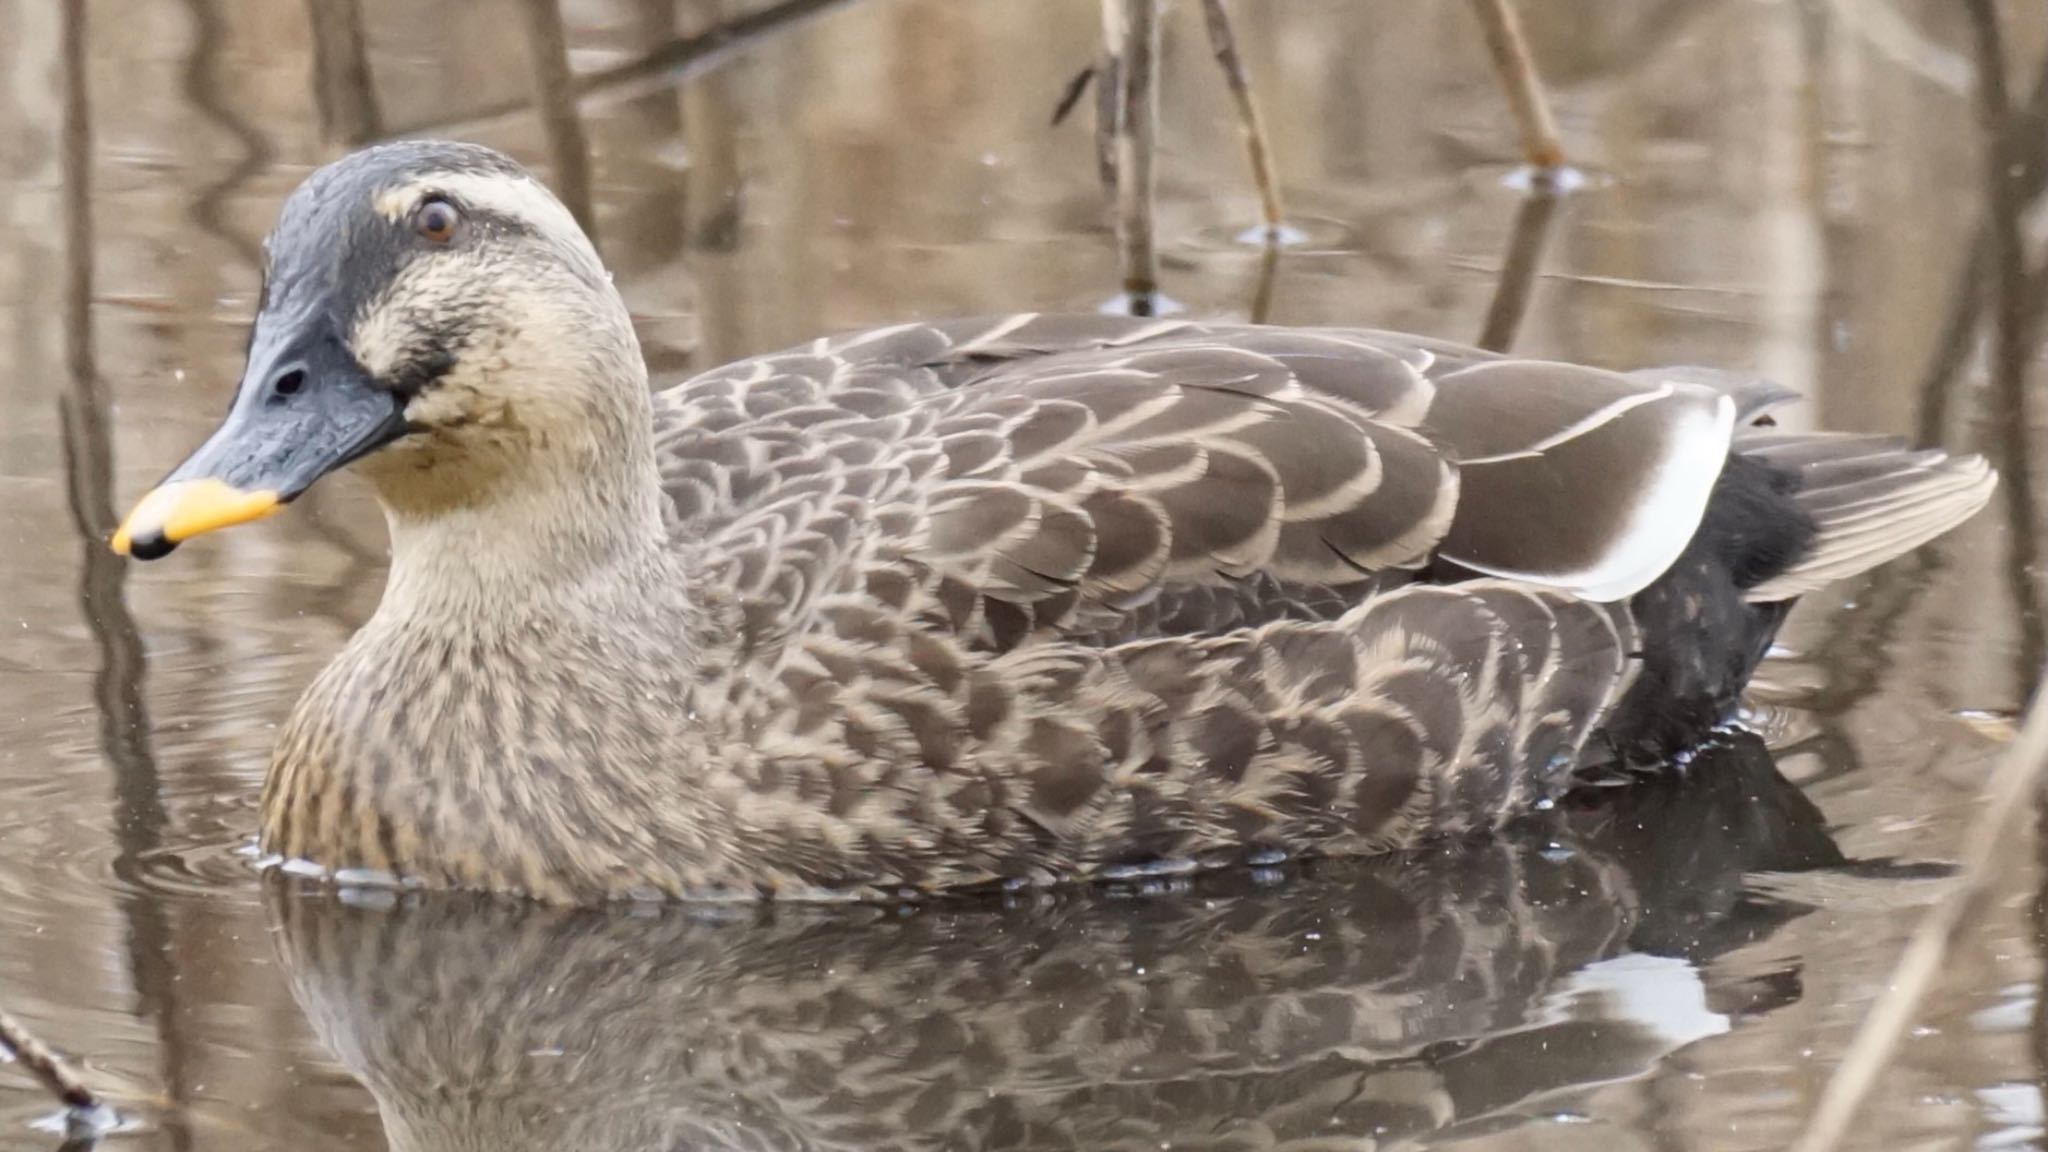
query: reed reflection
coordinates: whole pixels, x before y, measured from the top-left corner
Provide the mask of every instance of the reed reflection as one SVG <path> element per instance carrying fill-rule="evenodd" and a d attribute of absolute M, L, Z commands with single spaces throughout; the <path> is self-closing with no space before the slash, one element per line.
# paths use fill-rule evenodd
<path fill-rule="evenodd" d="M 93 681 L 101 750 L 114 775 L 116 856 L 113 867 L 125 886 L 116 896 L 125 927 L 125 958 L 137 998 L 136 1011 L 154 1023 L 166 1107 L 160 1121 L 173 1149 L 192 1147 L 185 1115 L 189 1048 L 180 1025 L 173 924 L 163 900 L 140 881 L 142 863 L 163 845 L 169 825 L 142 687 L 148 661 L 124 592 L 128 565 L 104 546 L 115 525 L 109 398 L 97 365 L 93 324 L 94 226 L 92 207 L 92 112 L 87 76 L 88 40 L 84 4 L 65 4 L 62 29 L 64 277 L 66 387 L 59 398 L 68 502 L 80 546 L 79 605 L 99 655 Z"/>

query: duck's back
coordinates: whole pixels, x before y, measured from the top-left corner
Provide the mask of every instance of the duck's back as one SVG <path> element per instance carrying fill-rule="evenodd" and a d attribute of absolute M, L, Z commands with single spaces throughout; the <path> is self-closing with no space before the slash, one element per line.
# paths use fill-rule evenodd
<path fill-rule="evenodd" d="M 708 598 L 732 603 L 733 635 L 696 707 L 729 735 L 721 766 L 750 807 L 743 819 L 802 843 L 783 870 L 803 882 L 955 883 L 1259 849 L 1376 850 L 1498 821 L 1597 759 L 1658 759 L 1702 738 L 1732 703 L 1794 594 L 1873 565 L 1938 534 L 1982 504 L 1992 479 L 1985 466 L 1862 438 L 1750 431 L 1749 422 L 1788 395 L 1754 382 L 1695 370 L 1628 373 L 1496 356 L 1399 334 L 1029 315 L 865 332 L 723 367 L 657 397 L 656 434 L 677 544 Z"/>

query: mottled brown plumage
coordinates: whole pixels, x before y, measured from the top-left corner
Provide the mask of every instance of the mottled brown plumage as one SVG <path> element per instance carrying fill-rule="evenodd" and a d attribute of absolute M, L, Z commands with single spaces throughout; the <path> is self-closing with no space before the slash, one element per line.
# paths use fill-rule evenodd
<path fill-rule="evenodd" d="M 627 895 L 858 894 L 1091 876 L 1144 862 L 1229 860 L 1248 852 L 1368 853 L 1491 826 L 1564 788 L 1586 764 L 1656 760 L 1700 739 L 1727 711 L 1792 594 L 1928 540 L 1980 506 L 1992 482 L 1985 465 L 1850 438 L 1734 431 L 1784 395 L 1753 382 L 1694 369 L 1629 374 L 1515 359 L 1394 332 L 1027 315 L 869 330 L 731 364 L 650 397 L 626 316 L 594 252 L 557 202 L 500 156 L 462 145 L 410 144 L 363 152 L 315 175 L 285 209 L 243 406 L 179 475 L 284 491 L 307 469 L 270 424 L 333 404 L 359 427 L 321 468 L 357 457 L 392 516 L 393 574 L 380 610 L 308 692 L 285 729 L 263 800 L 265 849 L 325 865 L 568 900 Z M 352 362 L 325 391 L 265 392 L 307 327 L 346 343 Z M 426 201 L 454 202 L 468 222 L 455 242 L 408 239 L 404 222 Z M 150 555 L 179 540 L 175 519 L 123 528 Z M 283 456 L 265 472 L 233 453 L 248 441 Z"/>

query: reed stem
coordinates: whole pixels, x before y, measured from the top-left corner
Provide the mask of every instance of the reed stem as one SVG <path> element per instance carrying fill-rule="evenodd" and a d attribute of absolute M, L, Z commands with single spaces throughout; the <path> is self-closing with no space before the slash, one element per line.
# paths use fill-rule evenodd
<path fill-rule="evenodd" d="M 1117 234 L 1124 291 L 1132 315 L 1149 316 L 1157 314 L 1158 259 L 1154 235 L 1154 213 L 1156 193 L 1155 158 L 1159 100 L 1158 59 L 1161 43 L 1160 0 L 1104 0 L 1105 42 L 1117 65 L 1118 90 L 1112 134 L 1116 173 Z"/>
<path fill-rule="evenodd" d="M 1539 174 L 1556 172 L 1566 161 L 1555 120 L 1516 13 L 1509 0 L 1472 0 L 1522 139 L 1524 159 Z"/>
<path fill-rule="evenodd" d="M 1282 237 L 1284 211 L 1266 125 L 1249 83 L 1225 0 L 1202 0 L 1206 26 L 1216 61 L 1222 70 L 1238 116 L 1255 182 L 1261 198 L 1264 243 L 1270 246 L 1279 244 Z"/>

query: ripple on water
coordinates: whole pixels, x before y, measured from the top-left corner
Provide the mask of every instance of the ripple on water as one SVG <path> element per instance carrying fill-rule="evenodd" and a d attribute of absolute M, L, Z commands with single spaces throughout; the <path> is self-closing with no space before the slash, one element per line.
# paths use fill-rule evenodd
<path fill-rule="evenodd" d="M 1818 736 L 1822 730 L 1819 718 L 1809 710 L 1782 703 L 1750 699 L 1743 702 L 1738 715 L 1740 725 L 1762 737 L 1767 746 L 1775 752 L 1782 752 L 1796 747 Z"/>
<path fill-rule="evenodd" d="M 160 728 L 153 743 L 106 738 L 97 714 L 72 707 L 48 712 L 11 754 L 0 753 L 0 840 L 8 849 L 0 875 L 0 938 L 10 926 L 32 930 L 51 917 L 104 914 L 109 899 L 144 892 L 193 897 L 248 891 L 253 870 L 237 853 L 255 827 L 256 788 L 246 771 L 223 770 L 216 755 L 201 755 L 195 745 L 217 743 L 211 734 L 199 742 Z"/>
<path fill-rule="evenodd" d="M 132 873 L 132 882 L 149 891 L 166 895 L 205 898 L 246 892 L 261 870 L 254 839 L 248 835 L 229 835 L 222 838 L 199 841 L 186 840 L 174 847 L 157 849 L 140 856 Z"/>
<path fill-rule="evenodd" d="M 120 896 L 141 893 L 198 899 L 246 898 L 259 871 L 246 853 L 250 841 L 243 834 L 214 840 L 180 839 L 177 844 L 146 849 L 132 856 L 124 856 L 117 846 L 109 845 L 104 851 L 83 851 L 59 845 L 18 859 L 34 861 L 28 866 L 0 871 L 0 937 L 9 921 L 24 924 L 7 910 L 29 915 L 32 905 L 47 911 L 53 904 L 59 912 L 103 907 L 109 895 Z M 14 829 L 0 829 L 0 837 L 13 837 Z"/>
<path fill-rule="evenodd" d="M 107 854 L 105 792 L 89 774 L 74 770 L 51 770 L 47 763 L 36 770 L 12 756 L 0 760 L 0 792 L 8 801 L 0 807 L 0 843 L 7 845 L 7 867 L 0 867 L 0 918 L 12 919 L 10 911 L 22 908 L 23 899 L 41 890 L 54 871 L 59 878 L 72 877 L 90 856 Z"/>
<path fill-rule="evenodd" d="M 1365 250 L 1364 238 L 1354 226 L 1335 217 L 1289 213 L 1283 224 L 1279 245 L 1287 254 L 1316 255 L 1348 254 Z M 1223 223 L 1200 228 L 1187 235 L 1177 246 L 1207 252 L 1256 252 L 1266 246 L 1265 228 L 1260 224 L 1249 228 L 1237 223 Z"/>
<path fill-rule="evenodd" d="M 1583 191 L 1602 189 L 1612 185 L 1616 179 L 1613 173 L 1604 169 L 1568 165 L 1546 173 L 1522 163 L 1507 169 L 1500 177 L 1500 182 L 1507 188 L 1524 193 L 1547 191 L 1557 195 L 1568 195 Z"/>

